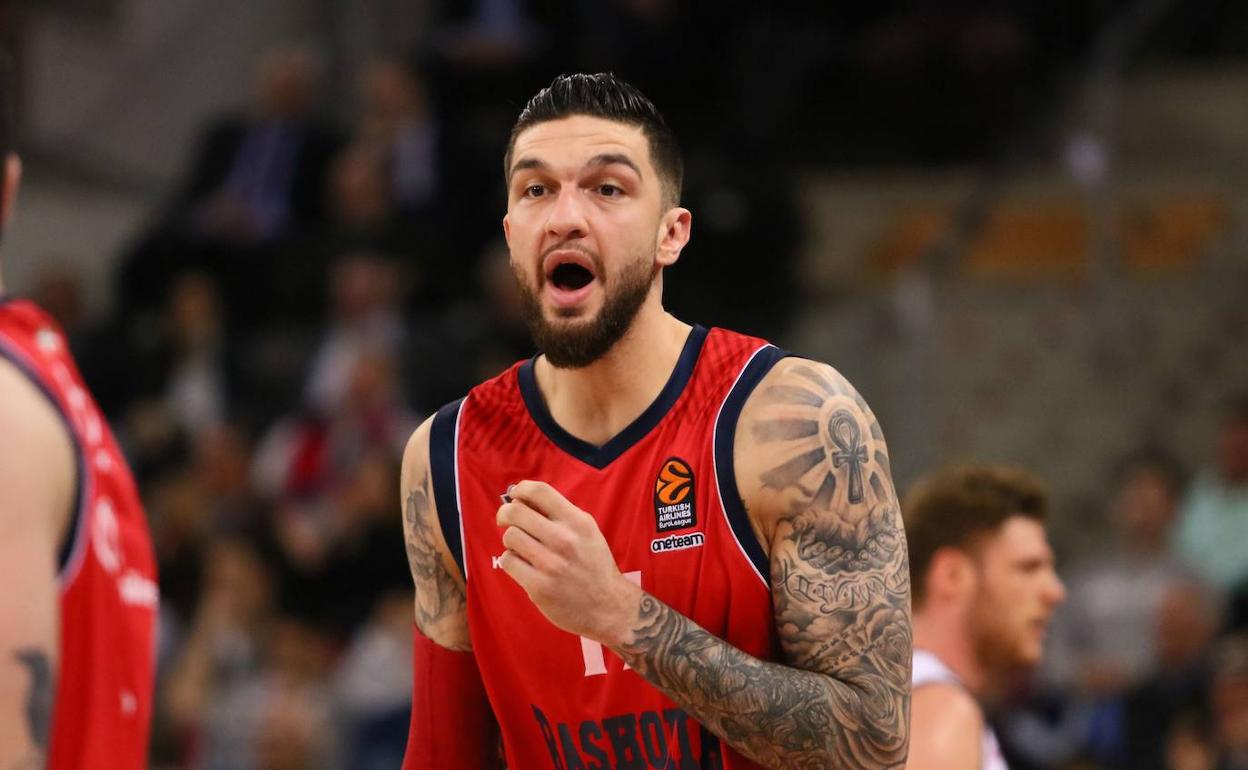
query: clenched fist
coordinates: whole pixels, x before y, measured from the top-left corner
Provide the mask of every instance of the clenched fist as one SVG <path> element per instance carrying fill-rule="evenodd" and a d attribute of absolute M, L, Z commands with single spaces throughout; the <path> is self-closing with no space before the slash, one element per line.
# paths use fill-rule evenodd
<path fill-rule="evenodd" d="M 573 634 L 586 637 L 610 646 L 630 638 L 642 595 L 642 590 L 621 574 L 604 536 L 592 516 L 574 505 L 550 485 L 539 481 L 522 481 L 512 486 L 497 513 L 497 524 L 504 529 L 502 541 L 506 549 L 499 561 L 500 567 L 523 588 L 540 611 L 556 626 Z"/>

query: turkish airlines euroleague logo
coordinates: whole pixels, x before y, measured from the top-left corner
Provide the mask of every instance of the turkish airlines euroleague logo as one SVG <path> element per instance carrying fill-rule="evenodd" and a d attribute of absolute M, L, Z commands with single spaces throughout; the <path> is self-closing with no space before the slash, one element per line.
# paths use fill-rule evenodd
<path fill-rule="evenodd" d="M 694 526 L 696 522 L 695 499 L 695 482 L 693 472 L 688 463 L 680 458 L 672 457 L 664 462 L 656 479 L 654 499 L 656 516 L 656 531 L 661 532 Z"/>

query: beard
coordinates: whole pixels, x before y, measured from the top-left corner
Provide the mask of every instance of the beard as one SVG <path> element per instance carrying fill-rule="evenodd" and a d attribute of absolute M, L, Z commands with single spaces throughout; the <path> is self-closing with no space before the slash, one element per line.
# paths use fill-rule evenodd
<path fill-rule="evenodd" d="M 972 612 L 971 625 L 975 652 L 982 665 L 989 670 L 1001 673 L 1010 673 L 1030 669 L 1040 662 L 1030 659 L 1025 641 L 1021 637 L 1027 631 L 1012 626 L 1009 621 L 1008 604 L 1002 601 L 1001 597 L 990 598 L 980 595 Z"/>
<path fill-rule="evenodd" d="M 581 322 L 570 321 L 560 324 L 549 322 L 543 312 L 538 292 L 533 291 L 518 271 L 516 276 L 520 292 L 523 316 L 537 348 L 555 368 L 583 368 L 601 359 L 626 333 L 648 295 L 658 269 L 653 263 L 639 258 L 623 270 L 611 286 L 605 286 L 604 304 L 595 317 Z M 598 257 L 593 255 L 598 275 L 603 275 Z"/>

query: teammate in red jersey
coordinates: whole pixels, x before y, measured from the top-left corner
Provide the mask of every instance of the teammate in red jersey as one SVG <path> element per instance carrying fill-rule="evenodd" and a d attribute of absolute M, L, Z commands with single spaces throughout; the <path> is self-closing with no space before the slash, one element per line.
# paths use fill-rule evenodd
<path fill-rule="evenodd" d="M 157 593 L 154 556 L 137 490 L 113 437 L 83 385 L 58 325 L 34 304 L 6 296 L 0 282 L 0 586 L 0 768 L 72 770 L 137 770 L 145 768 L 154 671 L 154 634 Z M 9 223 L 21 175 L 20 161 L 10 150 L 5 73 L 0 72 L 0 156 L 3 160 L 0 223 Z"/>
<path fill-rule="evenodd" d="M 560 76 L 528 103 L 514 127 L 504 163 L 509 207 L 502 223 L 539 354 L 442 409 L 414 433 L 405 454 L 402 489 L 407 550 L 416 587 L 415 694 L 406 768 L 483 768 L 496 762 L 497 729 L 509 769 L 900 768 L 907 754 L 911 636 L 906 546 L 882 431 L 861 396 L 830 366 L 790 356 L 759 339 L 683 323 L 661 307 L 663 276 L 690 239 L 691 213 L 679 205 L 683 166 L 676 142 L 653 105 L 635 89 L 609 75 Z"/>

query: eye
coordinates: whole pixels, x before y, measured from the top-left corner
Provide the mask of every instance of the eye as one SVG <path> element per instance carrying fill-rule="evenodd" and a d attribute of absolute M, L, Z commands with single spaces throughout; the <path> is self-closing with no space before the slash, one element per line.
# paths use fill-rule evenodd
<path fill-rule="evenodd" d="M 622 189 L 612 184 L 603 184 L 598 187 L 599 193 L 605 197 L 617 197 L 623 193 Z"/>
<path fill-rule="evenodd" d="M 545 186 L 540 184 L 533 184 L 525 187 L 523 193 L 524 197 L 533 198 L 541 197 L 546 191 Z"/>

